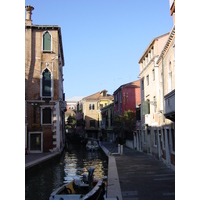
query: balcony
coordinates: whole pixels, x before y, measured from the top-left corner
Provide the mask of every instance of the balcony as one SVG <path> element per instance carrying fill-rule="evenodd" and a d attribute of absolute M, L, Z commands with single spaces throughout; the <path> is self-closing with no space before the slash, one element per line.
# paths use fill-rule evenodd
<path fill-rule="evenodd" d="M 165 106 L 165 112 L 164 114 L 166 118 L 172 120 L 174 123 L 175 119 L 175 90 L 172 91 L 168 93 L 168 94 L 164 96 Z"/>

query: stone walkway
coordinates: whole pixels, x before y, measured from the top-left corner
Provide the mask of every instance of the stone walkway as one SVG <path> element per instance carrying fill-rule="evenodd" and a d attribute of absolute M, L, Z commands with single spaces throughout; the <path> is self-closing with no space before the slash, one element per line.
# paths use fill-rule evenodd
<path fill-rule="evenodd" d="M 175 172 L 167 167 L 163 162 L 151 156 L 136 150 L 130 149 L 124 146 L 123 151 L 123 155 L 115 155 L 114 157 L 116 161 L 116 166 L 118 174 L 121 191 L 122 199 L 125 200 L 155 200 L 159 199 L 166 200 L 170 200 L 175 199 Z M 113 153 L 117 153 L 117 145 L 110 143 L 105 143 L 104 141 L 103 145 L 107 150 Z M 108 176 L 109 179 L 109 173 Z"/>

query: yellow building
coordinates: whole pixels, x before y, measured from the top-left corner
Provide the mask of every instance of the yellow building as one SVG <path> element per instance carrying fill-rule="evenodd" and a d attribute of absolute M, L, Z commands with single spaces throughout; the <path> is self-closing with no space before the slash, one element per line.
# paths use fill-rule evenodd
<path fill-rule="evenodd" d="M 103 91 L 93 94 L 82 99 L 83 115 L 83 119 L 85 122 L 85 129 L 84 127 L 85 132 L 85 136 L 88 137 L 98 138 L 99 136 L 100 125 L 102 120 L 101 113 L 100 109 L 109 104 L 112 103 L 113 97 L 112 95 L 107 94 L 107 90 L 103 90 Z"/>

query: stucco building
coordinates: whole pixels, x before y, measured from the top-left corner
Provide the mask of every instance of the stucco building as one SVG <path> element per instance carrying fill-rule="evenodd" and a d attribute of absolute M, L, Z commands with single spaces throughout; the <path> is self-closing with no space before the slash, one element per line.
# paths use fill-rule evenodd
<path fill-rule="evenodd" d="M 101 114 L 102 120 L 100 126 L 101 131 L 103 139 L 107 141 L 111 141 L 111 142 L 115 140 L 115 135 L 113 131 L 114 112 L 114 103 L 112 103 L 106 106 L 101 108 L 100 111 L 101 109 Z"/>
<path fill-rule="evenodd" d="M 56 25 L 36 25 L 32 23 L 31 16 L 33 7 L 29 5 L 25 7 L 26 11 L 25 30 L 25 89 L 26 121 L 25 146 L 29 152 L 37 153 L 38 152 L 45 152 L 58 150 L 59 151 L 63 148 L 65 137 L 65 117 L 64 113 L 66 109 L 65 97 L 63 85 L 63 73 L 64 59 L 62 43 L 61 28 Z"/>
<path fill-rule="evenodd" d="M 114 116 L 123 115 L 125 111 L 130 110 L 135 112 L 136 110 L 136 105 L 141 103 L 140 88 L 140 80 L 138 80 L 125 84 L 121 85 L 117 90 L 115 90 L 113 94 L 114 98 Z"/>
<path fill-rule="evenodd" d="M 112 103 L 113 97 L 112 95 L 107 94 L 107 90 L 103 90 L 103 91 L 93 94 L 82 99 L 83 119 L 85 126 L 84 130 L 85 132 L 85 137 L 88 137 L 99 138 L 99 133 L 101 122 L 102 121 L 100 108 L 104 108 L 103 107 Z"/>
<path fill-rule="evenodd" d="M 175 23 L 172 30 L 168 33 L 160 36 L 152 40 L 152 41 L 144 52 L 139 61 L 140 68 L 141 94 L 141 118 L 139 123 L 140 125 L 138 128 L 136 138 L 136 148 L 139 150 L 163 160 L 163 162 L 173 169 L 175 169 Z M 175 1 L 170 1 L 170 14 L 173 15 L 174 23 L 175 21 Z"/>

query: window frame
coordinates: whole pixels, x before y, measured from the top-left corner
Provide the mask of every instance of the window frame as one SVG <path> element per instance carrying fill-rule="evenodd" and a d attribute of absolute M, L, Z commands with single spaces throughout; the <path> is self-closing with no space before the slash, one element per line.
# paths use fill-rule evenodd
<path fill-rule="evenodd" d="M 149 73 L 146 77 L 147 84 L 145 85 L 149 86 Z"/>
<path fill-rule="evenodd" d="M 52 98 L 53 96 L 53 75 L 51 71 L 48 67 L 45 67 L 42 71 L 40 77 L 40 97 L 43 98 Z M 50 72 L 51 76 L 51 95 L 49 96 L 43 96 L 43 73 L 46 69 Z"/>
<path fill-rule="evenodd" d="M 141 81 L 141 88 L 143 92 L 144 90 L 144 78 L 142 78 Z"/>
<path fill-rule="evenodd" d="M 28 141 L 29 139 L 28 144 L 29 142 L 28 151 L 30 153 L 42 153 L 43 151 L 43 132 L 41 131 L 38 131 L 34 132 L 28 132 L 28 139 L 29 137 Z M 32 150 L 30 149 L 31 145 L 31 140 L 30 142 L 31 136 L 31 134 L 41 134 L 41 150 Z"/>
<path fill-rule="evenodd" d="M 52 125 L 53 123 L 53 115 L 52 106 L 46 105 L 48 106 L 42 106 L 41 109 L 41 125 Z M 51 123 L 44 123 L 43 120 L 43 110 L 46 108 L 50 108 L 51 110 Z"/>
<path fill-rule="evenodd" d="M 155 81 L 155 69 L 153 69 L 152 72 L 152 80 Z"/>
<path fill-rule="evenodd" d="M 42 52 L 48 52 L 46 53 L 51 52 L 52 52 L 52 35 L 48 30 L 44 32 L 43 31 L 42 38 L 42 46 L 41 44 L 42 48 Z M 50 50 L 44 50 L 44 36 L 47 32 L 49 34 L 51 39 Z"/>

